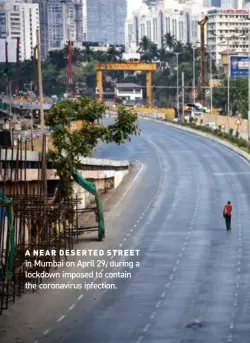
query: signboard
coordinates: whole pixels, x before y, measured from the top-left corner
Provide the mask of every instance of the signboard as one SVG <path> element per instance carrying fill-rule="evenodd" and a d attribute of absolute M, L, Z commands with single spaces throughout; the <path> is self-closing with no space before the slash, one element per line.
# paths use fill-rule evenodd
<path fill-rule="evenodd" d="M 233 78 L 248 78 L 249 60 L 248 56 L 230 56 L 230 76 Z"/>
<path fill-rule="evenodd" d="M 235 122 L 236 125 L 242 125 L 240 118 L 238 118 Z"/>
<path fill-rule="evenodd" d="M 5 52 L 5 43 L 7 40 L 8 44 L 8 61 L 11 63 L 15 63 L 16 61 L 16 51 L 17 41 L 14 39 L 10 39 L 4 40 L 6 39 L 0 39 L 0 62 L 2 63 L 6 61 Z"/>

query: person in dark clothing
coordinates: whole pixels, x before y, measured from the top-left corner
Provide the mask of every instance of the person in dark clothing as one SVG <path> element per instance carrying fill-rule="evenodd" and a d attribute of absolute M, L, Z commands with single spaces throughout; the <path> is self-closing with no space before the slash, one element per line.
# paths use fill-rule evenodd
<path fill-rule="evenodd" d="M 223 213 L 224 218 L 225 220 L 226 226 L 226 230 L 231 230 L 231 218 L 232 210 L 232 206 L 230 201 L 228 201 L 224 208 Z"/>

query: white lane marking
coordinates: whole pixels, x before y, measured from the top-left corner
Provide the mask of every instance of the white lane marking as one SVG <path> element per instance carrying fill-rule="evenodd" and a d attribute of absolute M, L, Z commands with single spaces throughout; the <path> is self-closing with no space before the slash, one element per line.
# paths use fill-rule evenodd
<path fill-rule="evenodd" d="M 169 281 L 165 286 L 167 289 L 170 285 L 170 284 Z"/>
<path fill-rule="evenodd" d="M 155 318 L 156 314 L 156 312 L 153 312 L 150 318 L 153 319 Z"/>
<path fill-rule="evenodd" d="M 133 229 L 131 229 L 130 232 L 133 232 Z"/>
<path fill-rule="evenodd" d="M 141 168 L 140 169 L 136 175 L 133 180 L 125 191 L 120 199 L 112 210 L 113 211 L 109 214 L 111 215 L 121 203 L 134 184 L 142 172 L 145 168 L 145 165 L 141 162 L 139 160 L 135 160 L 141 164 Z"/>
<path fill-rule="evenodd" d="M 147 324 L 143 330 L 145 333 L 147 331 L 150 325 L 151 324 Z"/>
<path fill-rule="evenodd" d="M 163 299 L 165 297 L 166 293 L 165 291 L 164 291 L 161 296 Z"/>
<path fill-rule="evenodd" d="M 220 173 L 213 173 L 212 175 L 216 176 L 220 176 L 233 175 L 231 176 L 235 175 L 237 176 L 240 175 L 250 175 L 250 172 L 229 172 L 223 173 L 224 172 Z"/>
<path fill-rule="evenodd" d="M 134 228 L 135 227 L 138 225 L 134 224 Z"/>
<path fill-rule="evenodd" d="M 103 267 L 100 271 L 101 274 L 104 270 Z"/>
<path fill-rule="evenodd" d="M 130 233 L 129 233 L 125 236 L 129 237 L 130 235 Z"/>
<path fill-rule="evenodd" d="M 173 271 L 174 273 L 177 269 L 175 266 L 173 269 Z"/>
<path fill-rule="evenodd" d="M 123 243 L 119 244 L 119 247 L 122 247 L 123 245 Z"/>
<path fill-rule="evenodd" d="M 140 336 L 136 342 L 137 343 L 141 343 L 143 339 L 143 336 Z"/>
<path fill-rule="evenodd" d="M 230 329 L 233 329 L 234 328 L 234 324 L 235 323 L 231 322 L 230 327 Z"/>
<path fill-rule="evenodd" d="M 169 279 L 172 280 L 174 276 L 172 273 L 171 276 L 170 275 Z"/>
<path fill-rule="evenodd" d="M 46 330 L 43 334 L 45 336 L 53 329 L 50 328 Z"/>
<path fill-rule="evenodd" d="M 126 236 L 123 240 L 124 243 L 126 240 Z"/>
<path fill-rule="evenodd" d="M 77 299 L 77 300 L 81 300 L 83 298 L 83 294 L 81 294 Z"/>
<path fill-rule="evenodd" d="M 69 307 L 69 311 L 73 310 L 73 309 L 75 306 L 75 304 L 73 304 Z"/>
<path fill-rule="evenodd" d="M 158 301 L 156 305 L 156 306 L 158 309 L 161 304 L 161 301 Z"/>
<path fill-rule="evenodd" d="M 57 321 L 57 322 L 61 322 L 65 317 L 65 315 L 61 316 Z"/>

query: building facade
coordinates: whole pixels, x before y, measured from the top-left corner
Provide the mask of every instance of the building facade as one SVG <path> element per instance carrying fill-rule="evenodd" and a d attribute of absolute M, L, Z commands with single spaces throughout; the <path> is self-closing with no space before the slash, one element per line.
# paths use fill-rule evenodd
<path fill-rule="evenodd" d="M 0 39 L 4 39 L 17 40 L 17 38 L 20 38 L 20 60 L 22 61 L 30 59 L 34 52 L 34 48 L 37 44 L 37 30 L 40 30 L 39 13 L 39 5 L 31 2 L 23 2 L 11 0 L 6 1 L 0 1 Z"/>
<path fill-rule="evenodd" d="M 48 0 L 33 0 L 33 3 L 35 3 L 39 4 L 40 27 L 40 36 L 41 52 L 41 56 L 42 60 L 45 60 L 47 56 L 48 50 Z"/>
<path fill-rule="evenodd" d="M 226 50 L 229 50 L 236 54 L 243 55 L 248 55 L 249 42 L 250 22 L 247 18 L 248 18 L 249 14 L 249 10 L 239 9 L 212 9 L 207 12 L 208 20 L 206 27 L 207 31 L 207 44 L 212 54 L 214 59 L 219 63 L 221 57 L 221 53 Z"/>
<path fill-rule="evenodd" d="M 124 44 L 125 36 L 125 21 L 127 14 L 127 0 L 86 0 L 86 17 L 87 29 L 86 31 L 87 41 L 100 42 L 107 44 Z"/>
<path fill-rule="evenodd" d="M 197 22 L 201 20 L 205 14 L 205 9 L 201 6 L 199 1 L 195 1 L 181 4 L 177 1 L 169 2 L 165 0 L 157 2 L 157 6 L 150 8 L 144 2 L 137 11 L 133 12 L 132 16 L 128 17 L 126 21 L 126 51 L 135 52 L 138 48 L 142 38 L 144 35 L 159 46 L 161 45 L 164 37 L 168 33 L 174 36 L 176 40 L 186 43 L 196 43 L 199 39 L 199 26 Z M 133 28 L 131 34 L 131 24 Z"/>
<path fill-rule="evenodd" d="M 82 0 L 66 0 L 62 1 L 54 0 L 48 0 L 48 10 L 47 14 L 48 18 L 48 49 L 58 49 L 64 46 L 68 40 L 75 41 L 82 41 L 83 37 L 83 19 Z"/>

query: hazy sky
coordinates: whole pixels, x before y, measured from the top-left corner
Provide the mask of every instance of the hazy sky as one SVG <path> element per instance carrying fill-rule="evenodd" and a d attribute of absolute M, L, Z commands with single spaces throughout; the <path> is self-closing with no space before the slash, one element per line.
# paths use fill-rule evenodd
<path fill-rule="evenodd" d="M 129 14 L 134 10 L 135 10 L 139 7 L 142 2 L 142 0 L 128 0 L 128 14 Z"/>

